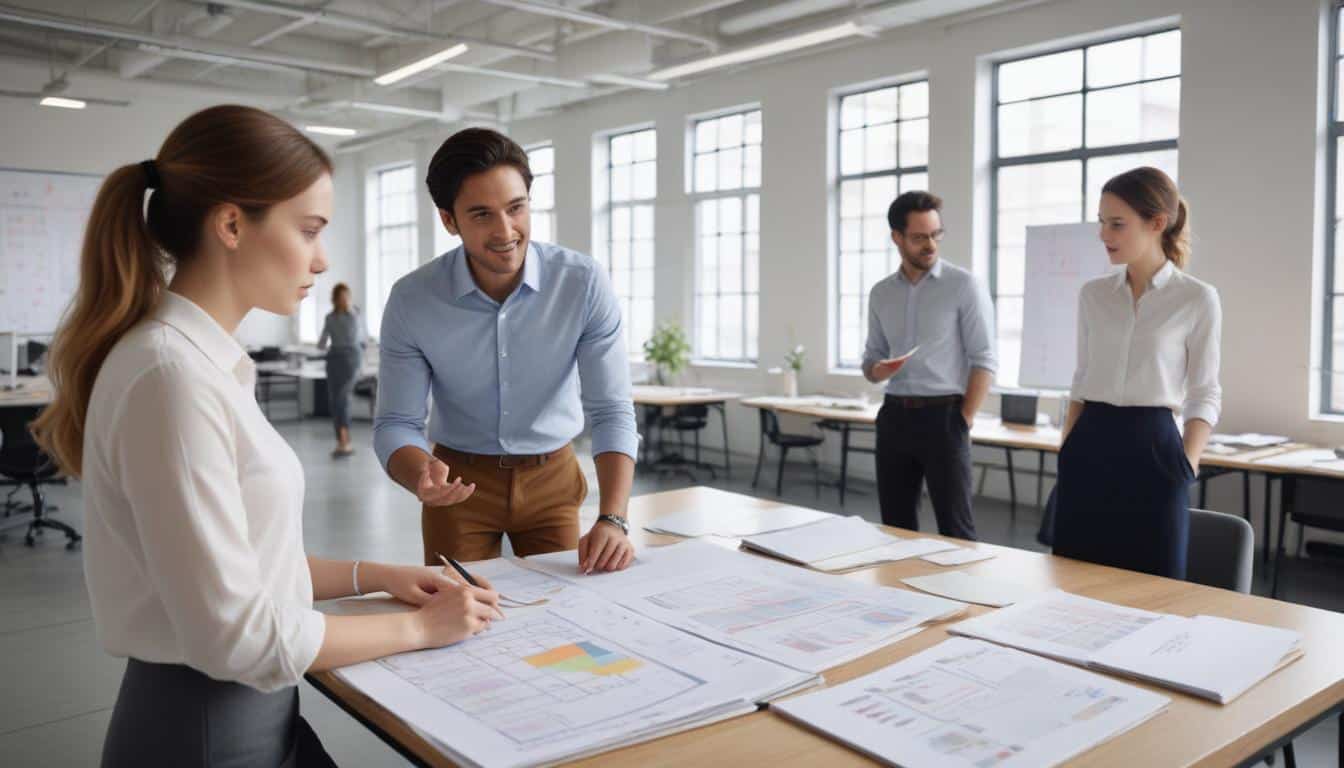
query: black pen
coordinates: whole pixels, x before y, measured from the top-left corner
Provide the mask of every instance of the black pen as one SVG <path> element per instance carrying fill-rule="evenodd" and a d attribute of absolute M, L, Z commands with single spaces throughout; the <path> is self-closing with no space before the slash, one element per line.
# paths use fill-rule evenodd
<path fill-rule="evenodd" d="M 480 584 L 467 572 L 463 566 L 454 559 L 447 558 L 440 553 L 436 553 L 439 559 L 443 562 L 445 567 L 452 567 L 470 586 L 480 588 Z M 514 604 L 518 607 L 524 607 L 540 605 L 549 602 L 548 598 L 535 599 L 530 601 L 519 600 L 499 593 L 500 600 Z"/>
<path fill-rule="evenodd" d="M 480 584 L 467 572 L 463 566 L 454 559 L 447 558 L 441 554 L 438 554 L 439 559 L 443 562 L 445 566 L 450 566 L 471 586 L 479 588 Z"/>

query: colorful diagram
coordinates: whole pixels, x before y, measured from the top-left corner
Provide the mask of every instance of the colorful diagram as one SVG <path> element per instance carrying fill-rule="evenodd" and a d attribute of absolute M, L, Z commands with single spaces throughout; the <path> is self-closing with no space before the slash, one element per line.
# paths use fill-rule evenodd
<path fill-rule="evenodd" d="M 622 675 L 640 668 L 644 663 L 640 660 L 609 651 L 587 641 L 580 641 L 551 649 L 541 653 L 526 657 L 523 660 L 534 668 L 557 672 L 583 672 L 600 676 Z"/>

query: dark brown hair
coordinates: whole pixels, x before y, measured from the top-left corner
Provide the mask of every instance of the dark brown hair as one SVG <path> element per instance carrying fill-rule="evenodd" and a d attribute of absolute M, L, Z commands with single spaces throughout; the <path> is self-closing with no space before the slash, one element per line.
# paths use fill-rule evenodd
<path fill-rule="evenodd" d="M 943 202 L 941 198 L 926 191 L 909 191 L 898 196 L 890 206 L 887 215 L 887 219 L 891 230 L 904 233 L 906 228 L 909 214 L 916 212 L 937 211 L 941 212 Z"/>
<path fill-rule="evenodd" d="M 1145 166 L 1133 169 L 1112 178 L 1102 188 L 1103 194 L 1110 193 L 1121 199 L 1144 220 L 1151 221 L 1160 215 L 1166 215 L 1166 227 L 1162 234 L 1162 247 L 1167 258 L 1179 268 L 1185 269 L 1190 259 L 1190 239 L 1188 206 L 1170 177 L 1160 169 Z"/>
<path fill-rule="evenodd" d="M 498 131 L 482 128 L 468 128 L 454 134 L 444 142 L 434 155 L 429 164 L 426 181 L 431 197 L 438 208 L 453 215 L 453 206 L 464 181 L 469 177 L 501 165 L 512 166 L 520 173 L 529 192 L 533 179 L 527 155 L 520 145 Z"/>
<path fill-rule="evenodd" d="M 124 165 L 111 172 L 101 185 L 85 228 L 78 288 L 54 338 L 48 370 L 56 396 L 32 427 L 40 444 L 68 474 L 78 476 L 82 469 L 83 432 L 87 407 L 99 369 L 118 340 L 153 311 L 165 287 L 165 267 L 190 261 L 199 249 L 207 215 L 220 204 L 235 204 L 250 217 L 262 218 L 270 207 L 300 194 L 333 167 L 327 154 L 292 125 L 264 111 L 245 106 L 225 105 L 208 108 L 186 118 L 168 135 L 153 161 Z M 146 207 L 145 192 L 153 189 Z"/>
<path fill-rule="evenodd" d="M 341 293 L 346 292 L 353 300 L 353 296 L 348 285 L 342 282 L 339 282 L 333 286 L 331 294 L 331 303 L 334 309 L 338 304 L 338 298 Z"/>

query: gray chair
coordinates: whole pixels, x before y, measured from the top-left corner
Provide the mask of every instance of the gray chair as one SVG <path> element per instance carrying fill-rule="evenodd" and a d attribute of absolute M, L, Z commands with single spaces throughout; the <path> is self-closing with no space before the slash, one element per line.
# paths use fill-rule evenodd
<path fill-rule="evenodd" d="M 1250 594 L 1252 580 L 1254 553 L 1254 531 L 1249 522 L 1241 517 L 1207 510 L 1190 509 L 1190 520 L 1186 580 L 1203 585 Z M 1292 742 L 1284 744 L 1285 764 L 1290 768 L 1297 767 Z M 1273 763 L 1272 755 L 1265 762 Z"/>
<path fill-rule="evenodd" d="M 1246 594 L 1250 592 L 1253 571 L 1254 533 L 1250 524 L 1241 517 L 1207 510 L 1191 509 L 1186 580 L 1191 582 L 1240 592 Z"/>

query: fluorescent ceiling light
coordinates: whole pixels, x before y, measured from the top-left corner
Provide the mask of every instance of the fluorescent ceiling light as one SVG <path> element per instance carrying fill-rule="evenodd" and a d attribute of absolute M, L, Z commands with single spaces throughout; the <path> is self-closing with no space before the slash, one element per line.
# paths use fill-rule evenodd
<path fill-rule="evenodd" d="M 357 130 L 350 128 L 330 126 L 312 125 L 305 125 L 304 129 L 311 133 L 335 136 L 353 136 L 357 134 Z"/>
<path fill-rule="evenodd" d="M 666 81 L 716 68 L 753 61 L 852 36 L 872 37 L 876 35 L 878 29 L 851 21 L 835 26 L 816 30 L 744 48 L 665 68 L 651 73 L 648 78 L 658 81 Z"/>
<path fill-rule="evenodd" d="M 84 109 L 86 106 L 86 102 L 82 100 L 53 96 L 46 96 L 39 101 L 40 105 L 52 107 L 57 107 L 71 109 Z"/>
<path fill-rule="evenodd" d="M 469 49 L 466 44 L 459 43 L 453 46 L 375 78 L 374 83 L 385 86 L 392 84 L 442 63 L 465 53 Z"/>
<path fill-rule="evenodd" d="M 608 73 L 591 75 L 587 78 L 590 82 L 609 85 L 623 86 L 646 90 L 665 90 L 670 87 L 669 83 Z"/>

